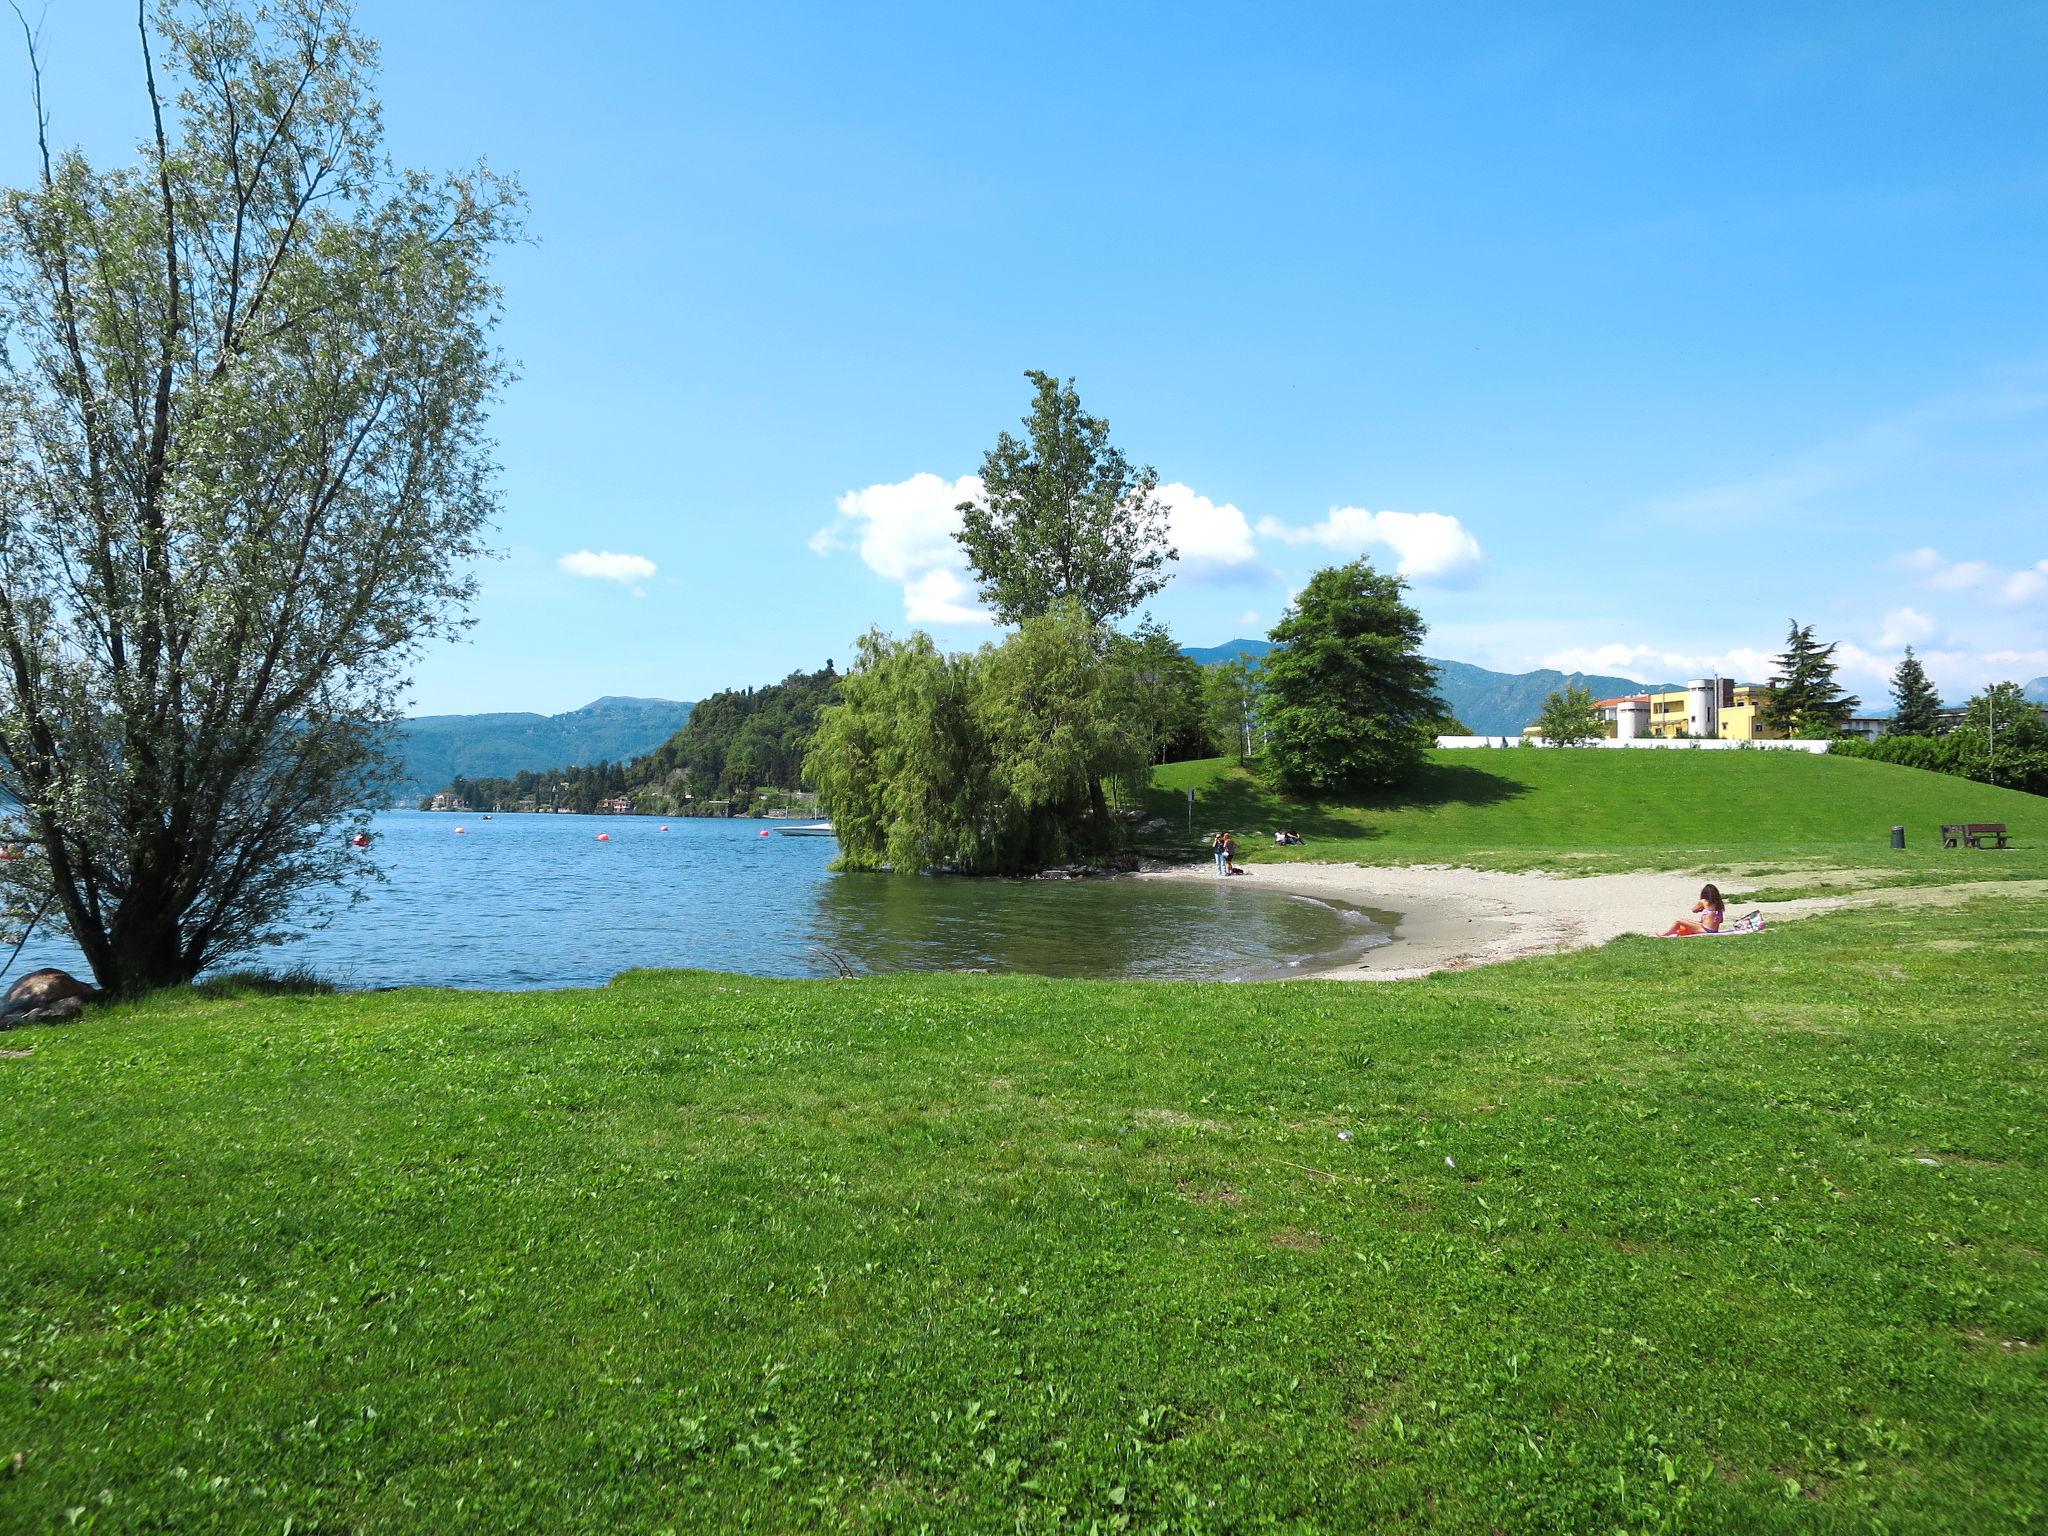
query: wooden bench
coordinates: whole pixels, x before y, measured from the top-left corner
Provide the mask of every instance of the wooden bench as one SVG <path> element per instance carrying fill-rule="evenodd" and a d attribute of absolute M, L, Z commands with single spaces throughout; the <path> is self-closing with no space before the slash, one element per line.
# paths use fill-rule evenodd
<path fill-rule="evenodd" d="M 1991 847 L 2003 849 L 2009 846 L 2008 831 L 2005 824 L 1944 824 L 1941 829 L 1942 846 L 1949 848 L 1964 846 L 1975 848 Z"/>

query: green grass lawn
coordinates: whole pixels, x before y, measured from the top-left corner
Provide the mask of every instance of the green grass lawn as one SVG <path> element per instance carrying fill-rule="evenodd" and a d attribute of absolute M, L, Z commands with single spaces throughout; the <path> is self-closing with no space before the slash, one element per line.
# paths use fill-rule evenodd
<path fill-rule="evenodd" d="M 1906 881 L 2048 876 L 2048 799 L 1938 774 L 1864 760 L 1767 751 L 1629 751 L 1435 750 L 1417 781 L 1397 792 L 1347 801 L 1305 802 L 1279 794 L 1255 775 L 1224 758 L 1158 768 L 1149 806 L 1176 830 L 1187 826 L 1186 789 L 1196 788 L 1196 833 L 1231 828 L 1257 859 L 1343 860 L 1370 863 L 1452 862 L 1479 867 L 1596 871 L 1649 868 L 1826 865 L 1867 866 Z M 1938 828 L 1948 822 L 2005 822 L 2019 845 L 2005 850 L 1941 849 Z M 1272 848 L 1271 833 L 1291 825 L 1309 840 L 1300 848 Z M 1890 827 L 1905 825 L 1909 844 L 1903 857 L 1889 848 Z"/>
<path fill-rule="evenodd" d="M 1156 986 L 960 976 L 778 983 L 705 975 L 633 975 L 600 992 L 172 997 L 1 1040 L 0 1146 L 0 1530 L 117 1532 L 682 1531 L 2041 1531 L 2048 1514 L 2048 1154 L 2041 967 L 2048 901 L 1988 896 L 1959 909 L 1844 913 L 1743 940 L 1610 947 L 1401 985 Z M 1513 799 L 1443 813 L 1514 828 Z"/>

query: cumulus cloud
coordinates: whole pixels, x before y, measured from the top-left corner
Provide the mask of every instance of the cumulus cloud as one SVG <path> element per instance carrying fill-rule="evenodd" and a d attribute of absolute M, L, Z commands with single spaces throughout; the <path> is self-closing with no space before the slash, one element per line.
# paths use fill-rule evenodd
<path fill-rule="evenodd" d="M 1923 642 L 1936 632 L 1937 626 L 1933 619 L 1909 606 L 1888 612 L 1885 616 L 1878 643 L 1885 646 L 1901 646 Z"/>
<path fill-rule="evenodd" d="M 1156 495 L 1166 508 L 1169 538 L 1177 553 L 1175 572 L 1198 579 L 1211 579 L 1250 568 L 1257 559 L 1252 529 L 1244 513 L 1232 503 L 1217 504 L 1185 484 L 1176 481 L 1159 487 Z"/>
<path fill-rule="evenodd" d="M 1480 545 L 1455 516 L 1438 513 L 1374 512 L 1358 506 L 1333 507 L 1324 521 L 1304 526 L 1291 525 L 1269 516 L 1259 522 L 1258 533 L 1289 545 L 1317 545 L 1342 555 L 1355 556 L 1376 545 L 1390 547 L 1398 558 L 1397 573 L 1416 581 L 1450 585 L 1468 577 L 1483 557 Z"/>
<path fill-rule="evenodd" d="M 1655 682 L 1682 682 L 1696 677 L 1718 675 L 1745 681 L 1765 681 L 1776 668 L 1775 654 L 1744 646 L 1716 653 L 1683 652 L 1655 646 L 1615 642 L 1595 647 L 1565 648 L 1539 657 L 1541 664 L 1561 671 L 1613 675 Z"/>
<path fill-rule="evenodd" d="M 563 572 L 576 576 L 609 580 L 629 585 L 649 579 L 656 574 L 657 565 L 642 555 L 583 549 L 561 555 L 556 563 Z"/>
<path fill-rule="evenodd" d="M 2005 606 L 2028 604 L 2048 595 L 2048 558 L 2029 566 L 2009 571 L 1983 560 L 1947 561 L 1933 547 L 1921 547 L 1897 558 L 1896 564 L 1919 576 L 1924 585 L 1936 590 L 1975 592 Z"/>
<path fill-rule="evenodd" d="M 916 624 L 989 624 L 993 618 L 976 603 L 965 556 L 954 537 L 960 525 L 959 503 L 979 499 L 984 491 L 980 477 L 972 474 L 950 481 L 927 471 L 904 480 L 849 491 L 836 498 L 837 519 L 810 537 L 809 548 L 821 555 L 852 546 L 871 571 L 902 586 L 906 621 Z"/>

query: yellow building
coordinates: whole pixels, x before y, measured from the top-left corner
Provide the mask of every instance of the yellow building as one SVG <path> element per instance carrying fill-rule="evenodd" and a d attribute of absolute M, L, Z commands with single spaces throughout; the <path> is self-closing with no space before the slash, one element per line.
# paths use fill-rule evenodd
<path fill-rule="evenodd" d="M 1640 693 L 1596 701 L 1611 736 L 1629 740 L 1642 737 L 1747 740 L 1782 738 L 1783 732 L 1758 727 L 1757 717 L 1769 690 L 1756 685 L 1738 685 L 1725 678 L 1695 679 L 1683 689 Z"/>

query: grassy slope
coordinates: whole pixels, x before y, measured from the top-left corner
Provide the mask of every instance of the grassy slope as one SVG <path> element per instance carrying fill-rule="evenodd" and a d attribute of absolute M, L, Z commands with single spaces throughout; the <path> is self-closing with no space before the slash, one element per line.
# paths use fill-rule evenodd
<path fill-rule="evenodd" d="M 1421 780 L 1400 792 L 1347 803 L 1307 803 L 1277 794 L 1237 765 L 1221 759 L 1168 765 L 1157 771 L 1151 805 L 1177 829 L 1186 826 L 1185 790 L 1196 787 L 1196 832 L 1231 827 L 1256 858 L 1350 859 L 1365 863 L 1458 862 L 1482 867 L 1633 868 L 1794 862 L 1855 864 L 1941 878 L 2048 874 L 2048 799 L 1918 770 L 1862 760 L 1770 752 L 1506 750 L 1435 751 Z M 1940 849 L 1938 827 L 1954 821 L 2006 822 L 2021 846 L 2004 852 Z M 1260 842 L 1282 825 L 1293 825 L 1309 840 L 1303 848 L 1282 850 Z M 1889 830 L 1905 824 L 1910 844 L 1903 859 L 1890 853 Z"/>
<path fill-rule="evenodd" d="M 1404 985 L 1159 986 L 959 977 L 796 983 L 643 974 L 591 993 L 167 999 L 4 1041 L 34 1053 L 0 1069 L 0 1529 L 313 1531 L 769 1529 L 2023 1531 L 2048 1521 L 2048 1148 L 2040 964 L 2048 901 L 1860 913 L 1709 945 L 1644 941 Z"/>

